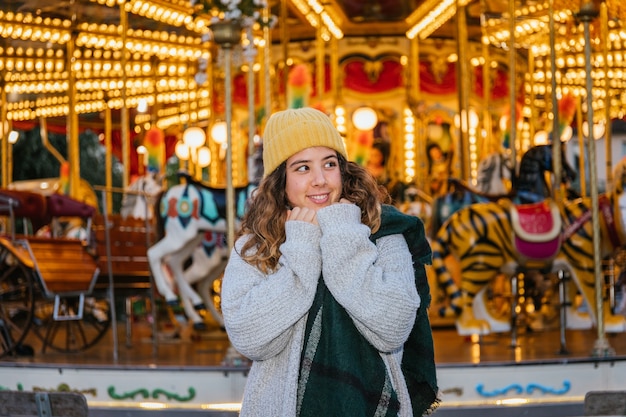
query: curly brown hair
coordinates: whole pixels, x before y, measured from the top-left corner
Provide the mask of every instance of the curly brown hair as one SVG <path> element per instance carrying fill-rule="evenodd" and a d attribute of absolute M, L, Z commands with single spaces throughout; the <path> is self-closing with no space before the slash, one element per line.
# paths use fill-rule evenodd
<path fill-rule="evenodd" d="M 286 165 L 284 161 L 279 167 L 261 181 L 258 188 L 254 192 L 241 224 L 240 235 L 249 234 L 250 238 L 241 249 L 240 255 L 246 261 L 266 273 L 275 269 L 281 254 L 279 248 L 286 238 L 285 231 L 286 216 L 289 205 L 286 193 Z M 376 179 L 364 168 L 354 162 L 347 161 L 341 154 L 337 154 L 342 180 L 342 196 L 361 208 L 361 222 L 370 227 L 374 234 L 380 226 L 380 204 L 389 203 L 391 199 L 386 189 L 377 183 Z"/>

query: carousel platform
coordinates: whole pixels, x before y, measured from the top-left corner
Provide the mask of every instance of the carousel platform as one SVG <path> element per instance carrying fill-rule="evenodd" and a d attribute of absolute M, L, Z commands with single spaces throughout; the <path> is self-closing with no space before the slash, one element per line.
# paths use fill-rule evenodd
<path fill-rule="evenodd" d="M 90 417 L 126 416 L 188 414 L 208 416 L 236 416 L 245 386 L 248 362 L 230 354 L 227 335 L 217 327 L 204 332 L 193 332 L 184 327 L 161 331 L 156 338 L 151 336 L 153 327 L 146 320 L 132 324 L 132 334 L 128 335 L 124 323 L 117 326 L 117 338 L 111 331 L 95 346 L 79 353 L 61 353 L 49 350 L 42 353 L 40 344 L 34 335 L 26 340 L 34 349 L 33 356 L 13 356 L 0 359 L 0 390 L 35 391 L 69 391 L 82 393 L 87 400 Z M 597 355 L 598 334 L 594 329 L 562 331 L 558 329 L 518 332 L 514 339 L 510 333 L 491 334 L 479 337 L 459 336 L 454 327 L 434 326 L 434 337 L 442 404 L 435 414 L 442 416 L 508 416 L 525 415 L 558 417 L 582 416 L 585 396 L 590 391 L 607 390 L 624 390 L 624 376 L 626 372 L 626 333 L 608 334 L 605 339 L 611 350 Z"/>

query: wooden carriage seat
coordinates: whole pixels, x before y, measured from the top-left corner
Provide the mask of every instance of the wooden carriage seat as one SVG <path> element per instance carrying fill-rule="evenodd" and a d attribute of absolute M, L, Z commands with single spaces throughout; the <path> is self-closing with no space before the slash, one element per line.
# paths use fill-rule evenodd
<path fill-rule="evenodd" d="M 21 191 L 5 189 L 0 189 L 0 215 L 6 216 L 10 216 L 9 204 L 13 203 L 13 212 L 16 218 L 25 218 L 30 220 L 33 230 L 37 230 L 44 225 L 49 223 L 50 219 L 47 210 L 46 198 L 41 194 L 28 191 Z"/>
<path fill-rule="evenodd" d="M 147 256 L 147 250 L 156 240 L 156 230 L 150 223 L 147 228 L 145 219 L 123 218 L 119 215 L 109 215 L 107 219 L 109 226 L 109 249 L 110 257 L 107 257 L 107 247 L 106 230 L 104 216 L 97 214 L 94 219 L 93 229 L 101 274 L 106 275 L 110 272 L 122 281 L 133 282 L 137 281 L 147 283 L 150 276 L 150 268 Z"/>
<path fill-rule="evenodd" d="M 44 285 L 45 292 L 49 297 L 61 293 L 70 294 L 91 293 L 95 285 L 99 271 L 96 257 L 87 250 L 85 243 L 77 239 L 32 237 L 28 237 L 28 244 L 34 259 L 35 267 Z"/>
<path fill-rule="evenodd" d="M 76 239 L 62 238 L 50 238 L 34 236 L 27 236 L 27 240 L 21 239 L 12 243 L 7 241 L 1 243 L 20 259 L 25 266 L 35 269 L 41 280 L 47 295 L 52 296 L 59 293 L 91 293 L 98 275 L 98 267 L 96 258 L 87 249 L 86 243 Z M 16 218 L 28 218 L 31 222 L 33 230 L 37 230 L 57 217 L 78 217 L 91 219 L 95 213 L 95 208 L 65 195 L 55 194 L 45 196 L 41 194 L 27 191 L 0 189 L 0 215 L 9 215 L 9 204 L 13 203 L 14 214 Z"/>

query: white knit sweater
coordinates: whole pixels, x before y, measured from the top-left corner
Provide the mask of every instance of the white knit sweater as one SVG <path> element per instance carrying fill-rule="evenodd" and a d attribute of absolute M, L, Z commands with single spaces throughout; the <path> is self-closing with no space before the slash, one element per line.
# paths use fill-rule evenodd
<path fill-rule="evenodd" d="M 267 275 L 242 260 L 238 253 L 247 237 L 243 236 L 235 243 L 222 283 L 222 307 L 227 333 L 234 347 L 253 362 L 248 378 L 240 417 L 295 417 L 297 385 L 304 331 L 308 313 L 313 301 L 319 277 L 323 275 L 326 285 L 334 297 L 349 313 L 358 329 L 372 345 L 380 350 L 401 403 L 401 416 L 412 416 L 410 401 L 400 366 L 403 345 L 411 331 L 420 301 L 415 285 L 411 256 L 403 235 L 392 235 L 379 239 L 375 246 L 369 239 L 371 229 L 360 223 L 360 209 L 354 204 L 335 204 L 317 211 L 318 226 L 302 221 L 287 221 L 286 226 L 286 241 L 280 247 L 282 255 L 276 272 Z"/>

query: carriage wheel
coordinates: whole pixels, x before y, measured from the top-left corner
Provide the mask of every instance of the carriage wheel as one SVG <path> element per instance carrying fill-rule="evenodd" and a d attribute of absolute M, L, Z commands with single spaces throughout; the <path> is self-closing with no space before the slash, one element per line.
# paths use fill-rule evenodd
<path fill-rule="evenodd" d="M 53 315 L 54 311 L 54 299 L 44 299 L 37 302 L 33 320 L 33 329 L 42 342 L 44 353 L 47 348 L 62 352 L 71 353 L 83 351 L 93 346 L 105 335 L 111 324 L 111 312 L 110 305 L 107 299 L 94 294 L 89 296 L 85 296 L 83 314 L 82 319 L 55 319 Z M 79 310 L 79 296 L 75 297 L 63 297 L 59 300 L 60 304 L 58 311 L 63 315 L 75 315 Z"/>
<path fill-rule="evenodd" d="M 22 343 L 30 328 L 34 310 L 34 287 L 32 271 L 7 253 L 4 247 L 0 252 L 0 257 L 4 260 L 0 265 L 0 358 L 19 351 L 23 347 Z"/>

